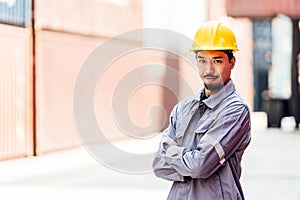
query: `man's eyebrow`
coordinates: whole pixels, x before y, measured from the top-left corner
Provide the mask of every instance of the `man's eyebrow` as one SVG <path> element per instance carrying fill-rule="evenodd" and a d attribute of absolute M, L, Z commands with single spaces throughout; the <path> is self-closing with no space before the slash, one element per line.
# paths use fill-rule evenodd
<path fill-rule="evenodd" d="M 213 57 L 213 59 L 223 59 L 225 57 L 221 56 L 215 56 L 217 57 Z"/>
<path fill-rule="evenodd" d="M 221 59 L 225 57 L 222 56 L 216 56 L 211 59 Z M 200 55 L 196 57 L 199 58 L 206 59 L 208 57 L 200 56 Z"/>

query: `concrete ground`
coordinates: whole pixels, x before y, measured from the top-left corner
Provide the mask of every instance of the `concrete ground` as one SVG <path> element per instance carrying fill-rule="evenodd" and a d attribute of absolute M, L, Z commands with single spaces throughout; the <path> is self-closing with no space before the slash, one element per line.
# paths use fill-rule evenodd
<path fill-rule="evenodd" d="M 7 200 L 22 200 L 26 199 L 37 200 L 70 199 L 74 200 L 79 199 L 108 199 L 112 200 L 119 199 L 126 199 L 130 200 L 141 199 L 145 200 L 156 199 L 166 199 L 171 183 L 155 177 L 152 173 L 136 175 L 118 172 L 101 164 L 97 161 L 83 148 L 69 150 L 51 153 L 42 156 L 18 159 L 0 162 L 0 199 Z M 241 179 L 246 198 L 250 200 L 280 200 L 285 199 L 292 200 L 296 200 L 300 199 L 300 131 L 276 129 L 265 129 L 257 126 L 252 133 L 252 141 L 244 156 L 243 163 L 243 174 Z M 128 148 L 130 152 L 136 148 L 145 148 L 151 151 L 157 148 L 157 141 L 154 140 L 142 145 L 137 145 L 131 141 L 118 141 L 115 145 L 122 149 Z"/>
<path fill-rule="evenodd" d="M 282 199 L 293 200 L 299 200 L 300 198 L 300 142 L 300 131 L 286 132 L 279 129 L 267 129 L 269 130 L 254 133 L 252 142 L 245 154 L 243 162 L 243 174 L 242 181 L 247 199 L 262 200 L 278 200 Z"/>

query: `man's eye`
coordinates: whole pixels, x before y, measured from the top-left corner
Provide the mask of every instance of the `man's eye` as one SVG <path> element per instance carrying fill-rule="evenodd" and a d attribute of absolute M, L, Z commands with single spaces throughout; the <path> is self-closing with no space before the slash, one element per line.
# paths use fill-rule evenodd
<path fill-rule="evenodd" d="M 222 60 L 214 60 L 213 62 L 216 64 L 221 64 L 222 62 Z"/>
<path fill-rule="evenodd" d="M 199 62 L 201 64 L 205 64 L 206 62 L 207 61 L 203 59 L 199 59 L 198 63 Z"/>

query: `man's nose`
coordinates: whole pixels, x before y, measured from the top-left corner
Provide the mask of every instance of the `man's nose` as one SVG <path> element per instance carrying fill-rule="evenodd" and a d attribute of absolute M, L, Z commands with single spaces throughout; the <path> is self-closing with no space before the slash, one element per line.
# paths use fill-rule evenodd
<path fill-rule="evenodd" d="M 213 61 L 210 61 L 207 66 L 206 69 L 206 73 L 210 74 L 214 74 L 215 72 L 215 67 Z"/>

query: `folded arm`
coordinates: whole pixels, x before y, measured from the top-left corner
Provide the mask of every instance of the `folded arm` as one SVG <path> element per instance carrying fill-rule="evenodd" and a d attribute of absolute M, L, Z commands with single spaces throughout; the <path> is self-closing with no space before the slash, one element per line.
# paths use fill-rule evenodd
<path fill-rule="evenodd" d="M 218 168 L 223 165 L 230 156 L 236 152 L 239 147 L 246 147 L 250 140 L 250 122 L 249 111 L 244 105 L 243 107 L 236 107 L 227 111 L 226 114 L 219 118 L 214 122 L 213 126 L 204 133 L 196 133 L 199 134 L 204 134 L 199 143 L 196 150 L 191 150 L 187 148 L 174 145 L 168 148 L 164 157 L 164 161 L 173 169 L 183 176 L 190 176 L 193 178 L 207 178 L 217 171 Z"/>

